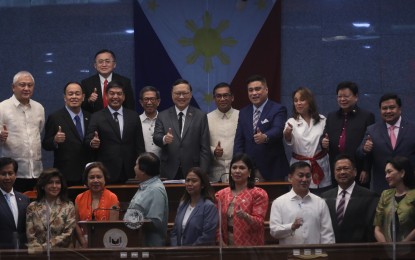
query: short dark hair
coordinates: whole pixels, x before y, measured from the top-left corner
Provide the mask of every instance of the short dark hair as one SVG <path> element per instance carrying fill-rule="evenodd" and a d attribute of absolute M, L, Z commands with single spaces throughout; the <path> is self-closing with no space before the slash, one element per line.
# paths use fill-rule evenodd
<path fill-rule="evenodd" d="M 411 189 L 415 188 L 415 177 L 414 168 L 411 162 L 407 157 L 401 156 L 397 156 L 393 158 L 388 160 L 387 159 L 387 164 L 390 163 L 393 167 L 395 169 L 399 171 L 405 170 L 405 173 L 403 178 L 403 182 L 405 186 Z"/>
<path fill-rule="evenodd" d="M 80 86 L 81 87 L 81 91 L 83 94 L 83 89 L 80 83 L 78 82 L 72 81 L 67 83 L 66 83 L 65 87 L 64 85 L 63 93 L 66 94 L 66 91 L 67 87 L 71 84 L 76 84 Z"/>
<path fill-rule="evenodd" d="M 342 153 L 342 154 L 337 155 L 335 158 L 333 165 L 335 165 L 337 161 L 342 160 L 349 160 L 351 163 L 353 168 L 356 168 L 356 164 L 354 158 L 348 154 L 346 154 Z"/>
<path fill-rule="evenodd" d="M 289 174 L 292 175 L 297 169 L 301 169 L 307 167 L 311 169 L 311 168 L 310 164 L 305 161 L 296 161 L 298 162 L 294 162 L 291 166 L 290 164 L 290 170 Z"/>
<path fill-rule="evenodd" d="M 356 83 L 349 81 L 343 81 L 338 84 L 336 89 L 336 93 L 337 95 L 339 91 L 345 89 L 349 89 L 355 96 L 358 95 L 358 85 Z"/>
<path fill-rule="evenodd" d="M 87 164 L 84 171 L 83 176 L 83 182 L 86 186 L 88 182 L 88 175 L 90 171 L 94 168 L 99 168 L 103 173 L 106 185 L 110 180 L 109 173 L 107 169 L 102 162 L 96 161 L 97 162 L 92 162 Z"/>
<path fill-rule="evenodd" d="M 112 80 L 112 81 L 108 83 L 106 90 L 107 95 L 108 94 L 110 89 L 113 88 L 121 88 L 125 96 L 125 89 L 123 85 L 120 81 L 114 80 Z"/>
<path fill-rule="evenodd" d="M 103 49 L 99 50 L 96 54 L 95 53 L 94 60 L 96 60 L 97 56 L 103 53 L 110 53 L 115 63 L 116 59 L 116 57 L 113 51 L 112 51 L 108 49 Z"/>
<path fill-rule="evenodd" d="M 381 108 L 381 104 L 385 101 L 390 100 L 392 99 L 396 101 L 397 105 L 400 107 L 402 106 L 402 102 L 400 97 L 397 94 L 393 93 L 387 93 L 382 96 L 381 97 L 379 101 L 379 108 Z"/>
<path fill-rule="evenodd" d="M 204 200 L 208 199 L 212 201 L 214 201 L 214 195 L 213 197 L 214 192 L 212 187 L 211 187 L 209 179 L 207 174 L 203 172 L 201 168 L 199 167 L 193 167 L 187 172 L 185 178 L 186 178 L 188 174 L 193 172 L 195 174 L 199 177 L 201 184 L 201 196 Z M 181 199 L 181 200 L 185 202 L 189 202 L 191 200 L 190 196 L 187 191 L 185 191 Z"/>
<path fill-rule="evenodd" d="M 141 154 L 138 158 L 136 163 L 137 163 L 139 169 L 147 175 L 150 176 L 155 176 L 160 175 L 160 160 L 157 155 L 151 152 L 146 152 Z"/>
<path fill-rule="evenodd" d="M 143 87 L 140 91 L 139 95 L 140 99 L 142 99 L 145 92 L 155 92 L 156 94 L 157 99 L 160 99 L 160 93 L 158 89 L 152 86 L 147 86 Z"/>
<path fill-rule="evenodd" d="M 1 170 L 6 166 L 11 164 L 13 165 L 13 169 L 16 174 L 18 170 L 18 165 L 16 161 L 12 158 L 8 157 L 1 157 L 0 160 L 0 170 Z"/>
<path fill-rule="evenodd" d="M 259 76 L 258 74 L 250 76 L 246 81 L 247 86 L 248 84 L 255 81 L 259 81 L 263 83 L 265 87 L 267 87 L 267 83 L 266 78 L 260 75 Z"/>
<path fill-rule="evenodd" d="M 54 168 L 49 168 L 43 170 L 39 177 L 36 185 L 37 195 L 37 201 L 41 201 L 46 196 L 44 188 L 48 183 L 52 177 L 57 177 L 60 179 L 61 185 L 61 190 L 58 196 L 59 196 L 60 200 L 65 202 L 69 201 L 67 197 L 67 185 L 65 180 L 62 174 L 58 169 Z"/>
<path fill-rule="evenodd" d="M 190 92 L 192 92 L 192 87 L 191 85 L 187 80 L 183 79 L 180 78 L 173 82 L 172 89 L 173 92 L 173 88 L 177 85 L 182 84 L 187 84 L 189 87 Z"/>
<path fill-rule="evenodd" d="M 250 157 L 247 154 L 243 153 L 239 153 L 234 156 L 231 161 L 230 166 L 229 172 L 231 176 L 232 168 L 233 164 L 239 161 L 241 161 L 247 166 L 250 173 L 248 180 L 247 186 L 249 189 L 254 188 L 255 184 L 255 178 L 256 168 L 254 163 Z M 234 190 L 235 188 L 235 183 L 232 177 L 232 175 L 229 179 L 229 184 L 231 189 Z"/>
<path fill-rule="evenodd" d="M 229 84 L 225 82 L 220 82 L 222 83 L 218 83 L 213 89 L 213 95 L 215 95 L 215 91 L 220 88 L 228 87 L 230 91 L 230 94 L 232 94 L 232 92 L 231 88 Z"/>

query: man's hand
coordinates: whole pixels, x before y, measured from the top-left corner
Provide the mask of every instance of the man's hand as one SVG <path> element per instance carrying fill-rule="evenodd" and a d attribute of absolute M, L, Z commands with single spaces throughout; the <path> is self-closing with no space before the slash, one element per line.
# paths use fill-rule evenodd
<path fill-rule="evenodd" d="M 3 130 L 0 131 L 0 141 L 2 142 L 6 142 L 6 141 L 8 137 L 8 132 L 7 128 L 5 124 L 3 124 Z"/>
<path fill-rule="evenodd" d="M 58 131 L 55 136 L 54 139 L 55 143 L 60 144 L 58 143 L 62 143 L 64 142 L 66 137 L 64 132 L 62 132 L 61 127 L 62 126 L 58 126 Z"/>
<path fill-rule="evenodd" d="M 222 157 L 223 155 L 223 148 L 221 148 L 220 141 L 218 141 L 218 143 L 214 151 L 214 156 L 217 157 Z"/>
<path fill-rule="evenodd" d="M 100 146 L 100 141 L 99 136 L 97 131 L 96 130 L 93 138 L 90 143 L 91 148 L 98 149 Z"/>
<path fill-rule="evenodd" d="M 173 142 L 174 138 L 172 131 L 171 127 L 170 129 L 169 127 L 168 131 L 164 137 L 164 140 L 165 144 L 169 144 Z"/>
<path fill-rule="evenodd" d="M 97 99 L 98 97 L 97 90 L 95 87 L 93 93 L 92 92 L 89 98 L 88 97 L 88 102 L 90 103 L 94 103 Z"/>

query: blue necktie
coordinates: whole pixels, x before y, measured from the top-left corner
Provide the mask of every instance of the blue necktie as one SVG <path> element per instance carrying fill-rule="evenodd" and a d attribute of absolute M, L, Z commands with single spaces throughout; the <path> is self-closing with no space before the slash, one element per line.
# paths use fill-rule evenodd
<path fill-rule="evenodd" d="M 77 114 L 74 118 L 75 120 L 75 125 L 79 135 L 82 140 L 84 136 L 83 133 L 82 128 L 80 120 L 80 118 Z"/>

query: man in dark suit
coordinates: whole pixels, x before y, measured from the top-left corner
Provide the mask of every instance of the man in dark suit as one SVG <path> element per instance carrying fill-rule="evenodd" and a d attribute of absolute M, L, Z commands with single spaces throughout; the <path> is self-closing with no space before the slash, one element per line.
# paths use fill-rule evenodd
<path fill-rule="evenodd" d="M 1 193 L 0 202 L 0 249 L 13 249 L 24 248 L 27 241 L 26 234 L 26 209 L 30 201 L 28 197 L 12 189 L 15 182 L 18 168 L 17 162 L 13 159 L 6 157 L 0 157 L 0 189 Z"/>
<path fill-rule="evenodd" d="M 367 160 L 373 161 L 373 169 L 372 174 L 371 189 L 379 194 L 384 190 L 389 188 L 387 183 L 385 180 L 385 168 L 387 160 L 392 158 L 398 155 L 407 157 L 415 167 L 415 125 L 401 117 L 401 111 L 402 101 L 396 94 L 390 93 L 384 95 L 380 98 L 379 105 L 382 121 L 371 126 L 367 129 L 364 140 L 358 150 L 358 155 Z"/>
<path fill-rule="evenodd" d="M 109 82 L 115 80 L 121 83 L 124 87 L 125 91 L 124 90 L 125 99 L 122 105 L 126 108 L 133 110 L 135 110 L 135 104 L 134 93 L 132 88 L 130 79 L 127 78 L 113 72 L 116 67 L 116 58 L 113 51 L 106 49 L 98 51 L 95 55 L 95 61 L 94 66 L 98 73 L 88 78 L 81 81 L 82 88 L 85 95 L 85 99 L 82 105 L 83 109 L 91 113 L 99 111 L 107 106 L 106 99 L 104 98 L 105 94 L 105 89 Z"/>
<path fill-rule="evenodd" d="M 374 114 L 357 106 L 358 96 L 358 87 L 356 83 L 347 81 L 338 84 L 336 91 L 339 109 L 328 114 L 325 127 L 322 138 L 322 147 L 328 149 L 330 162 L 331 172 L 334 173 L 334 160 L 338 155 L 343 153 L 348 154 L 355 159 L 357 172 L 356 182 L 360 185 L 369 187 L 371 165 L 371 161 L 364 161 L 356 156 L 356 151 L 364 137 L 367 127 L 375 122 Z M 332 182 L 335 183 L 334 174 L 332 174 Z"/>
<path fill-rule="evenodd" d="M 348 243 L 375 242 L 373 221 L 377 205 L 379 199 L 377 194 L 363 187 L 356 185 L 355 178 L 357 174 L 355 164 L 352 156 L 345 154 L 339 154 L 334 161 L 334 173 L 338 186 L 322 194 L 322 196 L 326 201 L 330 212 L 332 224 L 334 230 L 336 243 Z M 343 191 L 346 192 L 344 196 L 343 202 L 341 202 L 343 197 Z"/>
<path fill-rule="evenodd" d="M 122 105 L 125 99 L 124 88 L 121 82 L 115 81 L 111 81 L 107 87 L 107 91 L 108 107 L 92 115 L 85 140 L 85 145 L 89 146 L 95 153 L 96 160 L 102 162 L 106 167 L 110 174 L 110 178 L 109 183 L 124 183 L 126 180 L 135 176 L 134 169 L 135 161 L 139 154 L 145 151 L 142 128 L 138 113 L 132 110 L 123 107 Z"/>
<path fill-rule="evenodd" d="M 65 107 L 55 112 L 48 117 L 45 128 L 45 135 L 43 139 L 42 146 L 45 150 L 54 152 L 54 162 L 53 166 L 61 171 L 67 182 L 68 186 L 82 185 L 82 176 L 86 163 L 90 162 L 92 158 L 88 149 L 85 147 L 83 142 L 85 133 L 89 123 L 90 113 L 80 108 L 85 96 L 79 83 L 75 82 L 68 82 L 64 88 L 64 95 Z"/>
<path fill-rule="evenodd" d="M 287 119 L 287 111 L 286 107 L 279 104 L 268 99 L 268 89 L 266 79 L 258 75 L 253 75 L 247 81 L 248 97 L 252 104 L 247 106 L 240 110 L 236 133 L 234 143 L 234 155 L 238 153 L 247 153 L 254 161 L 262 177 L 267 181 L 278 180 L 284 180 L 288 175 L 289 169 L 289 165 L 287 160 L 283 143 L 283 131 L 285 123 Z"/>
<path fill-rule="evenodd" d="M 188 81 L 180 79 L 173 84 L 172 91 L 172 99 L 175 106 L 160 112 L 157 118 L 153 139 L 156 145 L 162 148 L 161 155 L 161 176 L 170 179 L 183 179 L 188 170 L 193 167 L 200 167 L 207 175 L 211 158 L 209 130 L 206 114 L 200 110 L 189 105 L 192 95 L 192 88 Z"/>

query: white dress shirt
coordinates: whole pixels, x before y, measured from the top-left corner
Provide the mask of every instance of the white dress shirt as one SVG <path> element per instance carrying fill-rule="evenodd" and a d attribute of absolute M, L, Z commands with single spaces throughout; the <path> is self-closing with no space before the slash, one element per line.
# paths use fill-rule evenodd
<path fill-rule="evenodd" d="M 33 100 L 30 100 L 28 105 L 24 105 L 19 102 L 14 95 L 12 97 L 0 103 L 0 125 L 2 130 L 5 124 L 9 133 L 6 142 L 0 142 L 0 156 L 13 158 L 17 161 L 19 168 L 17 174 L 17 178 L 38 178 L 43 169 L 41 157 L 41 133 L 43 130 L 45 122 L 45 115 L 43 106 L 39 103 Z"/>
<path fill-rule="evenodd" d="M 281 196 L 274 200 L 271 207 L 270 220 L 270 234 L 275 238 L 279 239 L 279 244 L 330 244 L 335 243 L 335 239 L 330 216 L 329 210 L 325 201 L 321 198 L 309 192 L 303 199 L 292 190 L 291 191 Z M 303 218 L 303 223 L 301 227 L 294 231 L 291 230 L 292 225 L 297 217 Z"/>
<path fill-rule="evenodd" d="M 212 155 L 214 155 L 214 151 L 219 141 L 220 141 L 220 145 L 223 150 L 223 154 L 222 157 L 214 157 L 213 163 L 210 169 L 210 180 L 214 182 L 219 180 L 224 173 L 229 173 L 230 163 L 232 159 L 233 155 L 233 151 L 234 141 L 238 120 L 239 114 L 239 110 L 231 108 L 227 113 L 223 113 L 217 109 L 211 112 L 207 116 L 208 121 L 210 136 L 210 146 Z"/>
<path fill-rule="evenodd" d="M 140 116 L 140 118 L 142 126 L 143 135 L 145 146 L 146 153 L 147 152 L 152 152 L 155 154 L 160 158 L 161 153 L 161 149 L 159 146 L 155 145 L 153 139 L 154 129 L 157 118 L 158 113 L 158 111 L 156 116 L 152 119 L 148 118 L 144 111 Z"/>

